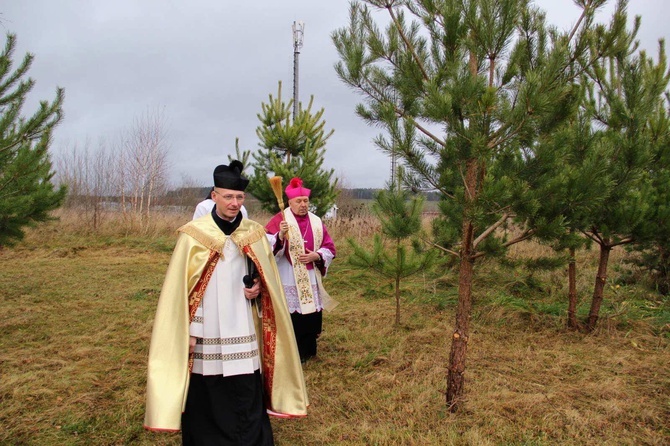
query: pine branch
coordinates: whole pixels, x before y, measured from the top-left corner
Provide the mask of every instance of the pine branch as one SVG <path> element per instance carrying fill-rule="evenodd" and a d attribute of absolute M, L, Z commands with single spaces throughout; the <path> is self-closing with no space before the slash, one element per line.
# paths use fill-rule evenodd
<path fill-rule="evenodd" d="M 504 247 L 508 247 L 521 242 L 529 239 L 534 235 L 536 231 L 533 229 L 528 229 L 518 237 L 502 244 Z"/>
<path fill-rule="evenodd" d="M 505 248 L 529 239 L 534 235 L 536 231 L 532 229 L 527 229 L 526 231 L 516 238 L 506 242 L 501 245 Z M 473 260 L 485 256 L 487 252 L 478 252 L 471 256 Z"/>
<path fill-rule="evenodd" d="M 629 244 L 635 241 L 635 238 L 631 236 L 624 238 L 617 242 L 612 243 L 608 246 L 614 247 L 626 244 Z"/>
<path fill-rule="evenodd" d="M 404 32 L 393 10 L 392 4 L 387 4 L 386 7 L 399 33 L 407 48 L 411 53 L 413 58 L 417 64 L 423 75 L 424 81 L 428 81 L 429 77 L 421 61 L 416 53 L 414 48 L 411 44 Z"/>
<path fill-rule="evenodd" d="M 510 216 L 508 213 L 504 213 L 499 220 L 492 225 L 479 235 L 473 242 L 473 249 L 477 247 L 479 243 L 487 237 L 499 227 L 507 221 Z"/>
<path fill-rule="evenodd" d="M 425 243 L 451 255 L 457 258 L 461 258 L 459 253 L 449 249 L 441 246 L 432 241 L 428 240 L 422 236 L 422 237 L 419 238 Z"/>

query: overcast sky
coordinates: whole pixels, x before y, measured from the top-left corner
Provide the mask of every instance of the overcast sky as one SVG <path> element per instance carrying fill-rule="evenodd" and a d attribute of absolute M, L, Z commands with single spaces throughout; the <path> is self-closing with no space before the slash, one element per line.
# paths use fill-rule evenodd
<path fill-rule="evenodd" d="M 324 167 L 333 169 L 346 187 L 383 187 L 389 175 L 390 161 L 371 142 L 379 130 L 367 127 L 354 113 L 354 107 L 362 99 L 338 79 L 332 66 L 339 60 L 330 36 L 333 30 L 347 25 L 349 2 L 345 0 L 57 0 L 5 0 L 0 5 L 0 24 L 6 32 L 17 33 L 18 45 L 14 58 L 17 62 L 28 50 L 37 56 L 29 73 L 37 83 L 23 114 L 33 114 L 38 100 L 53 100 L 56 87 L 65 87 L 65 119 L 56 131 L 53 151 L 58 152 L 89 141 L 93 147 L 103 140 L 111 142 L 132 125 L 134 120 L 149 110 L 162 109 L 166 119 L 173 181 L 178 184 L 186 177 L 205 187 L 211 184 L 211 173 L 216 164 L 227 163 L 228 154 L 233 155 L 235 138 L 239 136 L 242 148 L 256 150 L 258 142 L 255 131 L 262 102 L 267 102 L 269 94 L 276 95 L 278 80 L 283 82 L 283 97 L 292 98 L 293 66 L 293 44 L 291 26 L 297 19 L 305 22 L 304 44 L 300 56 L 300 100 L 305 104 L 311 95 L 315 96 L 314 110 L 325 108 L 326 129 L 336 129 L 328 144 Z M 670 0 L 630 0 L 629 15 L 642 15 L 642 25 L 639 38 L 643 47 L 656 56 L 658 38 L 669 40 Z M 537 0 L 536 4 L 547 11 L 548 21 L 566 30 L 579 16 L 572 0 Z M 607 20 L 615 2 L 611 0 L 600 20 Z"/>

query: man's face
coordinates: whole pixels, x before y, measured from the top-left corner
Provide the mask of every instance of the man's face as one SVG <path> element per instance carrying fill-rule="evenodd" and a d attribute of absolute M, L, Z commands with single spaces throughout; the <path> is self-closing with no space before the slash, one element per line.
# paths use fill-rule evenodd
<path fill-rule="evenodd" d="M 289 207 L 294 214 L 301 216 L 307 215 L 309 208 L 309 197 L 305 196 L 300 196 L 288 200 Z"/>
<path fill-rule="evenodd" d="M 233 220 L 238 214 L 245 198 L 245 193 L 241 191 L 215 187 L 210 197 L 216 202 L 216 210 L 219 216 L 228 220 Z"/>

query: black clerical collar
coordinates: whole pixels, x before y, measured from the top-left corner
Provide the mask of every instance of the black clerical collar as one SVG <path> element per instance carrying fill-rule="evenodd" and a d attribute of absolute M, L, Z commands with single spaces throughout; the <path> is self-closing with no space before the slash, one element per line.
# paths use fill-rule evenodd
<path fill-rule="evenodd" d="M 224 234 L 229 235 L 236 230 L 239 226 L 242 219 L 242 215 L 240 211 L 233 221 L 228 221 L 221 218 L 216 212 L 216 207 L 215 205 L 211 212 L 215 222 Z"/>

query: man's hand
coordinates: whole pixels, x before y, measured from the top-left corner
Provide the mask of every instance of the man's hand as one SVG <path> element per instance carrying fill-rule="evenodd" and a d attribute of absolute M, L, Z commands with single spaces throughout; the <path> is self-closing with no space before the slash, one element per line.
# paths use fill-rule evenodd
<path fill-rule="evenodd" d="M 197 338 L 193 336 L 190 336 L 189 341 L 189 354 L 193 353 L 196 343 Z"/>
<path fill-rule="evenodd" d="M 280 230 L 278 236 L 281 241 L 285 240 L 286 236 L 287 232 L 288 234 L 289 227 L 288 223 L 285 221 L 281 221 L 280 224 Z"/>
<path fill-rule="evenodd" d="M 317 252 L 306 249 L 304 254 L 299 254 L 298 259 L 300 262 L 305 264 L 318 261 L 322 258 L 320 256 Z"/>
<path fill-rule="evenodd" d="M 254 285 L 250 288 L 244 288 L 244 294 L 246 299 L 252 300 L 256 298 L 260 295 L 260 282 L 258 277 L 254 279 Z"/>

